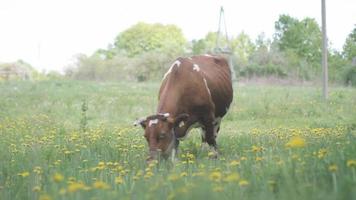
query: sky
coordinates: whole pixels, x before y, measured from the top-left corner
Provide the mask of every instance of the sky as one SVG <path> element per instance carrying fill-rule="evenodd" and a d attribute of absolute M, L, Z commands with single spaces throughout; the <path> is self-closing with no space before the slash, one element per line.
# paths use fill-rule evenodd
<path fill-rule="evenodd" d="M 270 39 L 274 32 L 274 23 L 278 18 L 280 14 L 286 14 L 301 19 L 308 17 L 315 18 L 321 25 L 321 0 L 178 0 L 131 0 L 127 1 L 113 0 L 0 0 L 0 63 L 11 62 L 21 59 L 29 63 L 40 71 L 49 71 L 54 70 L 62 72 L 67 66 L 74 62 L 75 56 L 82 53 L 89 55 L 99 48 L 106 48 L 119 33 L 139 22 L 170 24 L 174 24 L 181 28 L 187 40 L 204 38 L 209 31 L 217 31 L 220 6 L 224 6 L 228 35 L 235 36 L 244 31 L 254 40 L 263 31 Z M 341 50 L 347 36 L 356 25 L 356 0 L 326 0 L 327 24 L 327 33 L 332 48 Z"/>

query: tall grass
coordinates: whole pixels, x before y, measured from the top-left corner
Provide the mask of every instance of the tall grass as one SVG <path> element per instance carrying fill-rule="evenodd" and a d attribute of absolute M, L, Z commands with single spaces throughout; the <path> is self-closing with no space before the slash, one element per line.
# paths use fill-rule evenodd
<path fill-rule="evenodd" d="M 330 97 L 327 102 L 321 102 L 320 89 L 310 87 L 248 86 L 234 85 L 235 93 L 233 105 L 223 122 L 218 138 L 220 157 L 215 160 L 209 158 L 209 152 L 201 150 L 199 131 L 194 129 L 187 139 L 181 143 L 179 161 L 173 163 L 163 161 L 149 165 L 144 162 L 147 155 L 146 142 L 143 137 L 141 128 L 132 127 L 132 122 L 138 117 L 142 117 L 154 113 L 157 102 L 158 83 L 98 83 L 91 82 L 50 81 L 46 82 L 8 82 L 0 84 L 0 199 L 356 199 L 356 90 L 348 88 L 331 88 Z"/>

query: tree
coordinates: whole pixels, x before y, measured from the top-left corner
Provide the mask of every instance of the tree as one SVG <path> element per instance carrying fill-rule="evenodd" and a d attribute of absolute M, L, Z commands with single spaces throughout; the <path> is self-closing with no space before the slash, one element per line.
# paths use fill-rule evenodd
<path fill-rule="evenodd" d="M 307 61 L 311 63 L 319 63 L 321 56 L 321 46 L 322 36 L 320 28 L 315 19 L 310 18 L 306 18 L 300 21 L 287 15 L 281 15 L 275 23 L 275 29 L 276 31 L 274 37 L 275 40 L 282 51 L 292 50 L 299 56 Z"/>
<path fill-rule="evenodd" d="M 118 51 L 122 51 L 126 53 L 129 57 L 135 56 L 141 54 L 145 52 L 154 51 L 160 51 L 173 54 L 178 54 L 182 53 L 186 44 L 186 40 L 183 35 L 181 29 L 174 25 L 151 24 L 141 22 L 121 33 L 117 36 L 115 41 L 114 46 Z"/>
<path fill-rule="evenodd" d="M 231 40 L 231 47 L 233 51 L 234 54 L 238 60 L 238 64 L 239 63 L 243 65 L 246 65 L 250 56 L 255 50 L 255 45 L 247 34 L 243 32 L 242 31 L 239 35 Z"/>
<path fill-rule="evenodd" d="M 356 57 L 356 24 L 354 28 L 352 31 L 348 36 L 343 47 L 343 54 L 346 59 L 351 61 L 352 59 Z"/>

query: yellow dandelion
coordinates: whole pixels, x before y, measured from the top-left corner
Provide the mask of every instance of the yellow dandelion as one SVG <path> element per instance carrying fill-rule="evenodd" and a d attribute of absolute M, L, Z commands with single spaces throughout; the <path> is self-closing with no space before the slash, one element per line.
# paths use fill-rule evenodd
<path fill-rule="evenodd" d="M 329 166 L 328 169 L 329 171 L 333 173 L 337 172 L 338 168 L 339 167 L 335 164 L 333 164 Z"/>
<path fill-rule="evenodd" d="M 305 146 L 306 144 L 305 140 L 302 137 L 298 136 L 294 136 L 296 137 L 292 137 L 289 141 L 289 142 L 285 144 L 286 147 L 295 148 L 301 148 Z"/>
<path fill-rule="evenodd" d="M 85 183 L 79 182 L 72 182 L 70 183 L 69 184 L 67 190 L 70 194 L 71 193 L 76 192 L 80 190 L 85 190 L 83 189 L 87 187 L 83 184 Z"/>
<path fill-rule="evenodd" d="M 229 165 L 232 166 L 236 166 L 240 165 L 240 161 L 236 160 L 232 160 L 234 161 L 231 161 Z"/>
<path fill-rule="evenodd" d="M 221 172 L 217 171 L 212 171 L 214 172 L 210 173 L 209 178 L 210 180 L 215 181 L 217 182 L 221 180 L 222 176 Z"/>
<path fill-rule="evenodd" d="M 257 157 L 254 159 L 258 162 L 263 161 L 263 157 Z"/>
<path fill-rule="evenodd" d="M 215 186 L 213 189 L 214 192 L 223 192 L 224 190 L 225 189 L 221 186 Z"/>
<path fill-rule="evenodd" d="M 33 187 L 32 191 L 35 192 L 40 192 L 41 191 L 41 187 L 40 186 L 37 186 Z"/>
<path fill-rule="evenodd" d="M 52 199 L 49 195 L 45 194 L 44 195 L 40 195 L 39 200 L 52 200 Z"/>
<path fill-rule="evenodd" d="M 248 186 L 249 184 L 249 182 L 247 180 L 243 179 L 239 181 L 239 186 L 244 187 Z"/>
<path fill-rule="evenodd" d="M 317 156 L 320 160 L 321 159 L 324 158 L 327 154 L 327 150 L 324 148 L 323 148 L 319 150 Z"/>
<path fill-rule="evenodd" d="M 115 178 L 115 183 L 118 184 L 122 184 L 124 181 L 122 177 L 119 176 Z"/>
<path fill-rule="evenodd" d="M 106 183 L 102 181 L 96 181 L 93 183 L 93 187 L 97 189 L 110 189 L 110 186 Z"/>
<path fill-rule="evenodd" d="M 356 168 L 356 160 L 347 160 L 347 167 L 353 168 L 351 167 Z"/>
<path fill-rule="evenodd" d="M 255 153 L 260 152 L 263 150 L 263 149 L 264 148 L 253 145 L 251 151 Z"/>
<path fill-rule="evenodd" d="M 59 174 L 60 173 L 55 173 L 52 178 L 54 182 L 55 182 L 59 183 L 60 182 L 64 179 L 63 175 Z"/>
<path fill-rule="evenodd" d="M 168 176 L 168 180 L 171 181 L 176 181 L 180 179 L 180 178 L 181 177 L 176 174 L 172 174 Z"/>
<path fill-rule="evenodd" d="M 59 191 L 60 196 L 61 195 L 65 195 L 67 191 L 65 190 L 67 189 L 61 188 Z"/>
<path fill-rule="evenodd" d="M 25 171 L 21 173 L 18 173 L 19 176 L 23 177 L 27 177 L 31 174 L 27 171 Z"/>
<path fill-rule="evenodd" d="M 234 172 L 230 174 L 225 177 L 224 181 L 229 182 L 234 182 L 238 181 L 240 177 L 238 173 Z"/>
<path fill-rule="evenodd" d="M 248 157 L 242 156 L 240 160 L 243 161 L 247 160 L 247 158 Z"/>
<path fill-rule="evenodd" d="M 187 172 L 183 172 L 179 175 L 182 177 L 186 177 L 188 175 Z"/>

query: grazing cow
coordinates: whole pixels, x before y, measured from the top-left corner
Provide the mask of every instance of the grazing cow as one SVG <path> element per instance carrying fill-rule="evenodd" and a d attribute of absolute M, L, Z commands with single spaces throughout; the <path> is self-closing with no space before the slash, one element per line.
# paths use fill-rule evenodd
<path fill-rule="evenodd" d="M 162 82 L 159 93 L 159 101 L 157 110 L 157 114 L 152 115 L 137 121 L 136 125 L 140 124 L 145 130 L 144 135 L 148 143 L 149 149 L 149 156 L 148 160 L 157 159 L 158 155 L 163 156 L 166 160 L 171 153 L 173 161 L 178 148 L 179 140 L 185 137 L 191 128 L 201 127 L 202 131 L 202 144 L 208 143 L 213 149 L 217 157 L 217 150 L 216 137 L 220 127 L 221 120 L 228 110 L 233 98 L 233 93 L 230 68 L 225 58 L 206 54 L 201 56 L 195 56 L 187 58 L 177 58 L 164 76 Z"/>

